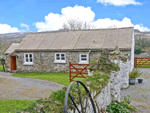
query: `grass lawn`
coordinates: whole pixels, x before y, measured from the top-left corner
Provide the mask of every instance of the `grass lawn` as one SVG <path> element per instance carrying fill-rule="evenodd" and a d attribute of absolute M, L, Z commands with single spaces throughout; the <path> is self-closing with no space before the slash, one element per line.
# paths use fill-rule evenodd
<path fill-rule="evenodd" d="M 150 61 L 148 61 L 148 59 L 144 59 L 140 62 L 141 59 L 137 59 L 137 64 L 141 66 L 139 68 L 150 68 Z M 147 61 L 147 63 L 144 63 L 145 62 Z M 139 63 L 140 62 L 140 63 Z M 139 64 L 138 63 L 139 63 Z M 144 63 L 144 64 L 143 63 Z"/>
<path fill-rule="evenodd" d="M 0 72 L 3 71 L 3 67 L 4 66 L 0 65 Z"/>
<path fill-rule="evenodd" d="M 13 76 L 16 77 L 31 78 L 39 79 L 52 81 L 57 83 L 65 85 L 69 85 L 70 84 L 69 77 L 69 73 L 14 73 Z M 85 79 L 83 78 L 76 78 L 73 80 L 80 80 Z M 85 78 L 86 76 L 87 76 L 86 74 Z"/>
<path fill-rule="evenodd" d="M 24 108 L 28 107 L 31 102 L 34 102 L 34 100 L 1 100 L 0 98 L 0 113 L 15 113 L 22 108 Z"/>

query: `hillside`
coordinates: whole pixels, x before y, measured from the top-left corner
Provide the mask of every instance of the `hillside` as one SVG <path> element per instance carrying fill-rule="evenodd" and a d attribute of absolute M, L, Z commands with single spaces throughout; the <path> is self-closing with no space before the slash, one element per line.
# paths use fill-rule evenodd
<path fill-rule="evenodd" d="M 136 39 L 140 39 L 145 38 L 150 39 L 150 32 L 140 32 L 140 31 L 136 29 L 134 30 L 135 38 Z"/>
<path fill-rule="evenodd" d="M 28 32 L 19 32 L 17 33 L 10 33 L 4 34 L 0 34 L 0 41 L 5 44 L 4 45 L 3 47 L 6 49 L 13 43 L 20 43 L 25 36 L 26 36 Z"/>

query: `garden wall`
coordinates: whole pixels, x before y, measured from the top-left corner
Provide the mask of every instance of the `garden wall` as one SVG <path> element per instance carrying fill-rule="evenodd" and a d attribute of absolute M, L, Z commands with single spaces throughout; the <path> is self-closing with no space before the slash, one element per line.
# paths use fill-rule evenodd
<path fill-rule="evenodd" d="M 131 61 L 126 61 L 128 62 L 124 63 L 121 61 L 115 60 L 114 62 L 119 64 L 120 69 L 119 71 L 115 71 L 111 72 L 111 74 L 109 82 L 101 91 L 96 97 L 97 98 L 93 99 L 95 103 L 97 111 L 98 112 L 96 113 L 100 113 L 98 111 L 99 111 L 103 108 L 105 111 L 106 109 L 108 104 L 109 105 L 112 101 L 116 101 L 120 102 L 121 95 L 120 94 L 122 88 L 127 88 L 129 85 L 129 81 L 128 83 L 129 76 L 128 76 L 131 69 Z M 93 106 L 89 105 L 87 110 L 88 112 L 89 113 L 93 113 L 93 109 L 91 107 Z M 96 92 L 92 92 L 92 96 L 93 98 L 96 94 Z M 70 111 L 70 113 L 73 113 L 73 111 Z M 88 103 L 90 103 L 89 101 Z M 77 113 L 77 111 L 75 112 Z"/>

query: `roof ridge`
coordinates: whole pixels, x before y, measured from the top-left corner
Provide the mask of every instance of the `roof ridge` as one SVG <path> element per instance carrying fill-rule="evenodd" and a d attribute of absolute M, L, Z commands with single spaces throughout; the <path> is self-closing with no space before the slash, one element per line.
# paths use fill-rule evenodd
<path fill-rule="evenodd" d="M 133 27 L 122 27 L 118 28 L 108 28 L 94 29 L 88 29 L 76 30 L 62 31 L 55 30 L 51 31 L 37 32 L 32 32 L 27 34 L 33 34 L 46 33 L 57 33 L 64 32 L 77 31 L 89 31 L 102 30 L 109 30 L 118 29 L 122 29 L 135 28 Z"/>

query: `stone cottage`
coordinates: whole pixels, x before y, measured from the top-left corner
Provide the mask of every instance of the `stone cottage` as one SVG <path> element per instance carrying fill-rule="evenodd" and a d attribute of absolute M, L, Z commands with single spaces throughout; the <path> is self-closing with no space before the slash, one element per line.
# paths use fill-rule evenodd
<path fill-rule="evenodd" d="M 129 60 L 131 60 L 131 70 L 133 69 L 134 63 L 134 32 L 133 27 L 129 27 L 127 28 L 103 29 L 90 30 L 74 31 L 68 31 L 62 32 L 58 31 L 50 32 L 46 32 L 30 33 L 26 35 L 26 36 L 20 44 L 12 44 L 5 53 L 7 54 L 6 59 L 6 71 L 28 72 L 68 72 L 69 70 L 69 62 L 76 63 L 88 64 L 91 60 L 99 56 L 103 48 L 112 51 L 115 49 L 116 45 L 122 53 L 127 55 L 129 56 Z"/>

